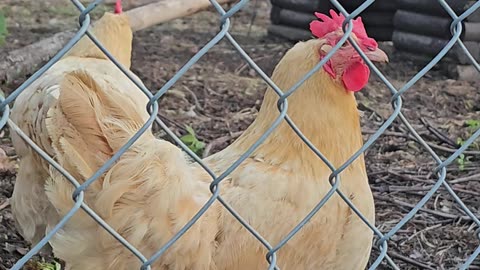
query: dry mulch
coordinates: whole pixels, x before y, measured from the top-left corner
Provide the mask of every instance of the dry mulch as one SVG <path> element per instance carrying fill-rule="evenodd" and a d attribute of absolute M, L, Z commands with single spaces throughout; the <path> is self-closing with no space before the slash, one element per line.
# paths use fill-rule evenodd
<path fill-rule="evenodd" d="M 214 153 L 229 144 L 255 119 L 266 84 L 244 63 L 231 45 L 224 41 L 211 50 L 162 98 L 160 115 L 177 135 L 186 134 L 185 125 L 192 125 L 201 140 L 207 143 L 208 154 Z M 432 172 L 436 165 L 434 159 L 412 138 L 404 124 L 397 120 L 366 153 L 366 161 L 372 189 L 376 198 L 377 226 L 384 233 L 395 226 L 429 190 L 438 178 Z M 389 254 L 401 269 L 456 269 L 479 245 L 475 225 L 444 188 L 440 188 L 417 215 L 403 227 L 389 240 Z M 459 141 L 467 139 L 473 132 L 465 120 L 480 120 L 480 102 L 479 83 L 456 81 L 447 77 L 444 65 L 438 65 L 403 95 L 403 113 L 417 131 L 442 159 L 447 158 L 458 146 Z M 218 19 L 212 12 L 205 12 L 192 17 L 178 20 L 137 33 L 134 40 L 133 69 L 153 92 L 160 87 L 218 31 Z M 239 12 L 233 19 L 232 33 L 248 54 L 269 74 L 280 58 L 293 44 L 267 35 L 268 4 L 260 0 L 257 17 L 250 30 L 252 8 Z M 35 4 L 25 0 L 9 14 L 29 14 L 37 20 L 27 21 L 28 16 L 14 16 L 7 46 L 0 49 L 0 53 L 20 47 L 37 39 L 71 27 L 75 22 L 68 8 L 52 10 L 51 5 Z M 7 199 L 11 194 L 15 177 L 15 169 L 0 167 L 0 269 L 8 269 L 28 250 L 28 246 L 15 231 Z M 463 165 L 457 160 L 448 167 L 447 178 L 455 191 L 474 214 L 479 214 L 480 182 L 480 148 L 476 143 L 463 158 Z M 374 133 L 393 111 L 390 102 L 391 95 L 383 83 L 373 75 L 368 87 L 358 94 L 359 108 L 363 113 L 362 122 L 365 140 Z M 391 57 L 391 63 L 379 67 L 395 86 L 400 87 L 423 67 L 406 54 L 395 51 L 390 44 L 382 44 Z M 10 159 L 0 156 L 1 160 L 16 160 L 7 134 L 1 134 L 2 149 Z M 21 80 L 8 85 L 0 85 L 6 91 L 12 90 Z M 476 261 L 470 269 L 480 269 L 480 262 Z M 379 253 L 373 251 L 372 262 Z M 63 3 L 67 1 L 54 0 Z"/>

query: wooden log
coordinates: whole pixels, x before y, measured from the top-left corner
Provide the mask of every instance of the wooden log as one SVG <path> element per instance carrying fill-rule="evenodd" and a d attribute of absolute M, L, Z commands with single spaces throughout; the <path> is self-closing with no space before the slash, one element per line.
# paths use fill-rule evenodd
<path fill-rule="evenodd" d="M 272 5 L 278 6 L 278 7 L 296 11 L 311 12 L 326 12 L 330 9 L 336 9 L 330 2 L 329 0 L 271 0 Z M 381 0 L 373 3 L 367 10 L 372 11 L 396 11 L 396 5 L 395 1 Z M 344 0 L 340 2 L 345 9 L 350 12 L 352 11 L 362 4 L 366 0 Z"/>
<path fill-rule="evenodd" d="M 437 37 L 445 39 L 449 39 L 453 36 L 450 31 L 450 25 L 453 20 L 448 18 L 435 16 L 402 10 L 398 10 L 394 17 L 394 28 L 402 31 L 415 33 L 423 35 Z M 463 30 L 460 38 L 465 41 L 480 41 L 480 23 L 474 22 L 462 22 Z"/>
<path fill-rule="evenodd" d="M 381 41 L 391 41 L 394 29 L 393 27 L 373 26 L 365 26 L 368 35 L 373 38 L 378 42 Z"/>
<path fill-rule="evenodd" d="M 394 12 L 397 8 L 396 1 L 390 0 L 379 0 L 381 1 L 376 1 L 368 7 L 365 11 L 390 11 Z M 344 1 L 340 1 L 340 2 L 345 9 L 349 12 L 351 12 L 365 2 L 365 0 L 342 0 Z"/>
<path fill-rule="evenodd" d="M 288 9 L 283 9 L 277 6 L 273 6 L 271 10 L 271 19 L 272 23 L 277 24 L 302 28 L 308 31 L 310 22 L 317 19 L 313 14 L 290 10 Z M 394 13 L 390 12 L 388 13 L 384 13 L 372 11 L 361 14 L 363 21 L 366 26 L 384 27 L 388 27 L 392 28 L 393 22 Z"/>
<path fill-rule="evenodd" d="M 156 0 L 122 0 L 122 5 L 124 9 L 130 9 L 146 5 L 158 1 Z M 109 4 L 113 4 L 118 0 L 106 0 L 102 3 Z"/>
<path fill-rule="evenodd" d="M 420 13 L 424 13 L 439 16 L 448 16 L 448 14 L 439 3 L 438 0 L 396 0 L 398 10 L 399 9 L 407 10 Z M 471 0 L 446 0 L 447 4 L 458 14 L 462 13 L 468 5 Z"/>
<path fill-rule="evenodd" d="M 433 56 L 437 54 L 443 49 L 448 42 L 447 40 L 426 36 L 405 32 L 395 30 L 392 37 L 394 46 L 395 48 L 409 52 L 424 54 L 429 56 Z"/>
<path fill-rule="evenodd" d="M 466 22 L 464 28 L 464 40 L 467 41 L 480 41 L 480 22 Z"/>
<path fill-rule="evenodd" d="M 268 26 L 268 33 L 271 35 L 281 37 L 291 41 L 304 41 L 313 38 L 311 32 L 309 31 L 293 27 L 282 25 L 275 25 L 273 24 Z"/>
<path fill-rule="evenodd" d="M 283 9 L 277 6 L 273 6 L 271 10 L 271 16 L 270 18 L 273 24 L 282 25 L 301 28 L 308 31 L 310 22 L 317 19 L 313 13 L 305 13 L 291 10 L 287 9 Z"/>
<path fill-rule="evenodd" d="M 331 6 L 329 1 L 327 0 L 271 0 L 272 5 L 277 6 L 284 9 L 287 9 L 295 11 L 300 11 L 309 13 L 318 12 L 327 12 L 330 8 Z"/>
<path fill-rule="evenodd" d="M 9 83 L 15 78 L 21 75 L 33 73 L 34 70 L 38 69 L 40 65 L 55 55 L 66 43 L 69 39 L 73 37 L 74 31 L 66 31 L 53 35 L 53 36 L 10 52 L 0 58 L 4 59 L 0 64 L 0 83 Z M 148 27 L 157 24 L 193 14 L 202 10 L 210 6 L 209 0 L 177 0 L 173 1 L 167 0 L 162 0 L 151 4 L 133 9 L 125 12 L 129 16 L 133 31 L 137 31 Z M 221 4 L 236 1 L 234 0 L 216 0 Z"/>
<path fill-rule="evenodd" d="M 450 30 L 450 25 L 453 20 L 446 17 L 441 17 L 409 11 L 403 10 L 398 10 L 394 17 L 393 22 L 395 29 L 406 32 L 410 32 L 422 35 L 442 38 L 443 39 L 448 39 L 452 37 Z M 463 39 L 465 35 L 465 31 L 463 31 L 461 37 Z"/>
<path fill-rule="evenodd" d="M 480 8 L 479 8 L 466 18 L 466 21 L 471 22 L 480 22 Z M 472 1 L 472 3 L 468 5 L 467 9 L 473 5 L 474 3 L 475 5 L 475 1 Z"/>
<path fill-rule="evenodd" d="M 280 37 L 292 41 L 302 41 L 307 40 L 313 38 L 312 34 L 309 31 L 298 28 L 293 27 L 284 25 L 270 25 L 268 28 L 268 33 L 271 35 Z M 366 29 L 368 34 L 372 37 L 379 41 L 392 41 L 393 28 L 383 27 L 371 27 Z"/>
<path fill-rule="evenodd" d="M 436 56 L 447 44 L 449 40 L 429 36 L 425 36 L 417 34 L 399 31 L 395 30 L 392 37 L 394 46 L 399 50 L 401 50 L 413 53 L 424 54 L 430 56 Z M 463 64 L 469 62 L 463 50 L 456 44 L 447 54 L 448 57 L 450 57 Z M 480 59 L 480 44 L 477 42 L 463 42 L 472 55 L 477 61 Z"/>
<path fill-rule="evenodd" d="M 365 26 L 386 27 L 393 27 L 393 20 L 395 13 L 396 12 L 386 12 L 370 11 L 366 11 L 360 14 L 365 25 Z"/>
<path fill-rule="evenodd" d="M 209 7 L 211 4 L 209 0 L 177 0 L 173 1 L 169 0 L 162 0 L 154 3 L 130 10 L 126 12 L 129 17 L 131 26 L 133 31 L 141 30 L 152 26 L 161 23 L 175 19 L 189 16 Z M 218 4 L 223 4 L 236 1 L 237 0 L 217 0 Z"/>

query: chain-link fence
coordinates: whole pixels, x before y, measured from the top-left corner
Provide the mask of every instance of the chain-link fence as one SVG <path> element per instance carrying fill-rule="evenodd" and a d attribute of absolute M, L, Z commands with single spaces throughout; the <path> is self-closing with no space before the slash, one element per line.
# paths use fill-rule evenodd
<path fill-rule="evenodd" d="M 75 191 L 72 195 L 74 206 L 48 234 L 21 259 L 13 266 L 14 270 L 20 269 L 33 256 L 57 233 L 76 212 L 82 209 L 102 227 L 134 254 L 143 265 L 140 269 L 150 269 L 152 264 L 156 261 L 179 239 L 183 236 L 198 219 L 218 200 L 266 249 L 266 259 L 270 265 L 268 269 L 280 269 L 277 265 L 277 253 L 293 236 L 299 232 L 336 192 L 373 232 L 375 236 L 375 246 L 381 252 L 369 269 L 376 269 L 384 260 L 395 269 L 400 269 L 387 254 L 389 239 L 401 229 L 427 202 L 442 186 L 447 190 L 466 214 L 480 227 L 480 221 L 462 201 L 446 180 L 447 166 L 462 154 L 480 135 L 480 129 L 475 132 L 462 146 L 446 159 L 442 160 L 421 137 L 402 113 L 402 94 L 406 92 L 434 66 L 439 62 L 456 43 L 462 48 L 476 69 L 480 71 L 480 67 L 459 38 L 462 32 L 462 21 L 480 7 L 480 1 L 478 1 L 462 14 L 457 15 L 449 6 L 445 0 L 437 0 L 453 20 L 451 27 L 452 37 L 446 46 L 422 69 L 402 87 L 398 89 L 376 68 L 360 49 L 353 39 L 349 37 L 353 27 L 349 21 L 359 15 L 375 1 L 367 0 L 349 15 L 337 0 L 329 0 L 346 18 L 343 26 L 345 34 L 333 49 L 301 80 L 289 89 L 280 89 L 275 84 L 249 56 L 230 33 L 230 18 L 246 5 L 250 0 L 241 0 L 226 11 L 214 0 L 209 0 L 217 12 L 220 29 L 217 34 L 186 63 L 155 95 L 148 89 L 136 82 L 89 31 L 90 21 L 89 13 L 103 1 L 95 0 L 86 7 L 77 0 L 71 2 L 82 12 L 79 18 L 80 28 L 73 38 L 45 65 L 34 74 L 11 94 L 3 100 L 0 106 L 3 113 L 0 122 L 0 127 L 4 128 L 7 123 L 16 132 L 44 159 L 75 186 Z M 84 35 L 88 36 L 124 74 L 130 78 L 150 99 L 148 106 L 150 117 L 141 129 L 93 175 L 81 184 L 38 146 L 9 119 L 9 104 L 21 93 L 70 50 Z M 84 193 L 87 188 L 107 171 L 155 121 L 162 129 L 211 176 L 212 180 L 210 185 L 211 197 L 195 216 L 176 234 L 152 256 L 148 258 L 115 231 L 84 202 Z M 223 38 L 232 44 L 236 51 L 278 95 L 278 116 L 265 133 L 235 162 L 221 174 L 217 175 L 168 128 L 157 116 L 159 108 L 157 101 L 203 56 Z M 219 192 L 224 179 L 254 152 L 254 151 L 284 120 L 302 140 L 331 170 L 330 180 L 331 188 L 327 194 L 301 222 L 276 245 L 272 246 L 253 228 L 223 199 Z M 292 94 L 311 76 L 320 69 L 348 39 L 371 69 L 375 72 L 391 93 L 391 105 L 394 111 L 390 116 L 362 147 L 342 165 L 337 168 L 309 141 L 295 125 L 288 113 L 288 97 Z M 340 191 L 339 186 L 341 182 L 340 174 L 376 141 L 397 118 L 407 127 L 409 131 L 438 164 L 434 172 L 437 177 L 435 184 L 409 213 L 404 216 L 392 229 L 386 232 L 381 232 L 362 215 L 346 195 Z M 468 269 L 480 252 L 480 245 L 460 267 L 460 269 Z"/>

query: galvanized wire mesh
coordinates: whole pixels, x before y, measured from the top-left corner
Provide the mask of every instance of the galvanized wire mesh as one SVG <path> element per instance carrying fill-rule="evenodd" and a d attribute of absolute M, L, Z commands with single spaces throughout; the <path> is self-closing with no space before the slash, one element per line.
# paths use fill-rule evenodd
<path fill-rule="evenodd" d="M 25 263 L 43 247 L 49 240 L 78 210 L 82 209 L 137 257 L 143 264 L 141 269 L 150 269 L 153 262 L 159 259 L 205 212 L 217 200 L 267 249 L 266 259 L 270 265 L 268 269 L 278 269 L 276 254 L 319 210 L 336 192 L 374 233 L 376 239 L 375 244 L 380 253 L 369 269 L 376 269 L 384 260 L 395 269 L 400 269 L 387 255 L 389 239 L 403 227 L 427 202 L 442 186 L 446 189 L 469 217 L 480 227 L 480 221 L 462 201 L 446 180 L 446 167 L 464 152 L 480 135 L 480 129 L 475 132 L 462 146 L 446 159 L 442 160 L 416 131 L 402 113 L 402 94 L 407 91 L 435 65 L 439 62 L 456 43 L 462 48 L 476 69 L 480 72 L 480 66 L 461 41 L 462 21 L 480 7 L 480 1 L 478 1 L 462 14 L 458 15 L 451 9 L 445 0 L 437 0 L 453 20 L 451 27 L 452 37 L 446 46 L 423 68 L 400 89 L 395 88 L 377 68 L 369 60 L 350 36 L 353 28 L 349 21 L 359 15 L 375 1 L 367 0 L 350 14 L 335 0 L 329 0 L 346 18 L 343 26 L 345 34 L 337 44 L 315 67 L 290 89 L 280 89 L 249 56 L 230 33 L 230 18 L 246 5 L 250 0 L 242 0 L 226 11 L 214 0 L 209 0 L 218 13 L 220 29 L 217 34 L 184 65 L 155 95 L 130 76 L 122 66 L 89 31 L 90 21 L 89 13 L 103 1 L 95 0 L 85 7 L 77 0 L 70 0 L 81 12 L 79 19 L 80 27 L 75 35 L 53 58 L 6 98 L 2 98 L 0 106 L 2 113 L 0 120 L 0 128 L 4 128 L 7 123 L 16 132 L 44 159 L 60 172 L 76 189 L 72 195 L 75 205 L 47 235 L 13 266 L 13 270 L 21 269 Z M 88 36 L 126 76 L 130 78 L 150 100 L 148 107 L 150 117 L 141 129 L 91 177 L 81 184 L 54 160 L 50 157 L 9 119 L 9 104 L 21 93 L 71 49 L 84 35 Z M 211 197 L 195 216 L 176 234 L 150 258 L 146 257 L 113 229 L 84 202 L 84 191 L 116 162 L 121 155 L 151 126 L 156 121 L 163 130 L 211 176 L 212 180 L 210 185 Z M 270 128 L 235 162 L 221 174 L 217 175 L 168 128 L 158 117 L 158 101 L 193 65 L 222 39 L 226 39 L 238 53 L 277 94 L 279 115 L 271 124 Z M 329 180 L 332 187 L 327 194 L 301 222 L 274 247 L 270 244 L 235 211 L 219 194 L 222 181 L 250 155 L 284 120 L 302 140 L 331 170 Z M 313 74 L 318 71 L 347 40 L 352 44 L 364 60 L 390 91 L 393 113 L 356 153 L 337 169 L 329 161 L 302 133 L 288 115 L 288 97 L 293 93 Z M 389 231 L 381 232 L 363 216 L 343 193 L 338 188 L 341 181 L 340 174 L 375 142 L 396 119 L 400 119 L 423 148 L 428 152 L 438 165 L 434 171 L 437 177 L 436 183 L 416 205 Z M 480 253 L 480 245 L 459 268 L 466 270 Z"/>

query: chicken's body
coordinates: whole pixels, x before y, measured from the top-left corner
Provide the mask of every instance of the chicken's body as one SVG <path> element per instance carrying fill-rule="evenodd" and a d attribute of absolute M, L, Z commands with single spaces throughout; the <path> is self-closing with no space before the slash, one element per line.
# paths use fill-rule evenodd
<path fill-rule="evenodd" d="M 211 179 L 200 167 L 187 160 L 180 149 L 169 143 L 155 138 L 149 129 L 111 168 L 88 188 L 84 195 L 86 203 L 115 230 L 148 258 L 174 236 L 199 210 L 211 196 L 208 186 Z M 68 73 L 60 82 L 59 98 L 53 98 L 48 110 L 33 119 L 18 117 L 24 120 L 27 134 L 54 156 L 60 164 L 81 182 L 88 178 L 142 126 L 146 118 L 145 101 L 135 100 L 121 93 L 129 90 L 125 85 L 109 81 L 87 68 Z M 329 178 L 331 171 L 286 123 L 282 123 L 253 154 L 220 183 L 220 195 L 256 230 L 273 246 L 277 245 L 323 198 L 331 188 Z M 312 143 L 336 168 L 348 160 L 362 145 L 358 113 L 354 96 L 347 88 L 357 89 L 365 79 L 333 77 L 349 67 L 347 61 L 342 62 L 337 59 L 332 64 L 333 71 L 320 70 L 304 83 L 289 99 L 288 114 L 295 124 Z M 281 269 L 308 270 L 364 269 L 369 257 L 372 241 L 372 232 L 337 194 L 333 195 L 313 218 L 277 252 L 277 264 Z M 152 265 L 154 270 L 230 270 L 267 269 L 266 248 L 237 221 L 229 212 L 216 201 L 195 224 Z M 103 269 L 108 270 L 138 269 L 143 263 L 88 216 L 80 211 L 51 241 L 55 255 L 64 260 L 71 270 Z M 256 120 L 239 139 L 222 151 L 206 159 L 205 163 L 219 175 L 234 163 L 269 127 L 278 115 L 276 93 L 268 89 Z M 299 43 L 288 52 L 276 67 L 272 79 L 283 89 L 289 89 L 317 64 L 328 44 L 328 38 Z M 340 190 L 347 196 L 370 223 L 374 223 L 374 206 L 362 155 L 340 174 Z M 74 187 L 55 170 L 42 163 L 47 182 L 45 189 L 49 200 L 45 204 L 54 206 L 57 218 L 68 212 L 73 205 L 71 198 Z M 363 68 L 357 58 L 352 69 Z M 373 48 L 370 53 L 377 57 L 378 51 Z M 340 53 L 351 53 L 345 46 Z M 37 196 L 37 200 L 46 201 Z"/>
<path fill-rule="evenodd" d="M 322 199 L 331 188 L 328 180 L 331 171 L 284 121 L 252 155 L 220 185 L 222 197 L 254 228 L 273 246 L 277 245 Z M 372 232 L 338 195 L 334 194 L 306 226 L 278 251 L 278 265 L 283 269 L 363 269 L 368 261 L 372 238 Z M 306 137 L 338 168 L 362 146 L 362 140 L 356 103 L 352 93 L 347 93 L 323 72 L 318 72 L 289 98 L 289 116 Z M 229 214 L 225 213 L 219 245 L 215 259 L 218 269 L 238 270 L 249 269 L 267 269 L 268 265 L 265 256 L 266 248 L 245 229 Z M 278 115 L 276 104 L 278 97 L 270 88 L 266 95 L 257 119 L 239 139 L 226 149 L 207 159 L 209 165 L 222 172 L 241 156 L 269 127 Z M 287 53 L 278 65 L 272 78 L 281 89 L 288 89 L 318 63 L 315 57 L 305 58 L 305 54 L 315 53 L 317 39 L 304 43 L 299 43 Z M 373 197 L 369 188 L 363 157 L 359 157 L 341 176 L 340 190 L 346 194 L 373 225 L 374 219 Z M 296 59 L 301 59 L 302 65 L 296 65 L 296 69 L 286 69 Z M 323 90 L 323 95 L 312 95 Z"/>
<path fill-rule="evenodd" d="M 44 121 L 48 111 L 57 101 L 60 90 L 60 84 L 67 73 L 78 70 L 89 70 L 95 79 L 114 86 L 136 101 L 139 110 L 147 104 L 147 99 L 138 89 L 88 38 L 84 37 L 68 54 L 54 65 L 19 95 L 12 110 L 11 119 L 50 156 L 56 155 L 51 146 L 51 140 L 47 134 Z M 58 216 L 45 196 L 44 187 L 45 182 L 49 175 L 48 164 L 21 139 L 14 131 L 11 138 L 20 160 L 19 168 L 12 197 L 12 208 L 18 229 L 24 238 L 34 245 L 45 236 L 45 230 L 48 224 L 55 224 L 58 220 Z M 98 21 L 92 31 L 98 37 L 101 42 L 123 66 L 129 69 L 132 38 L 132 33 L 126 16 L 120 15 L 106 14 L 102 20 Z M 131 75 L 141 83 L 135 75 Z"/>

